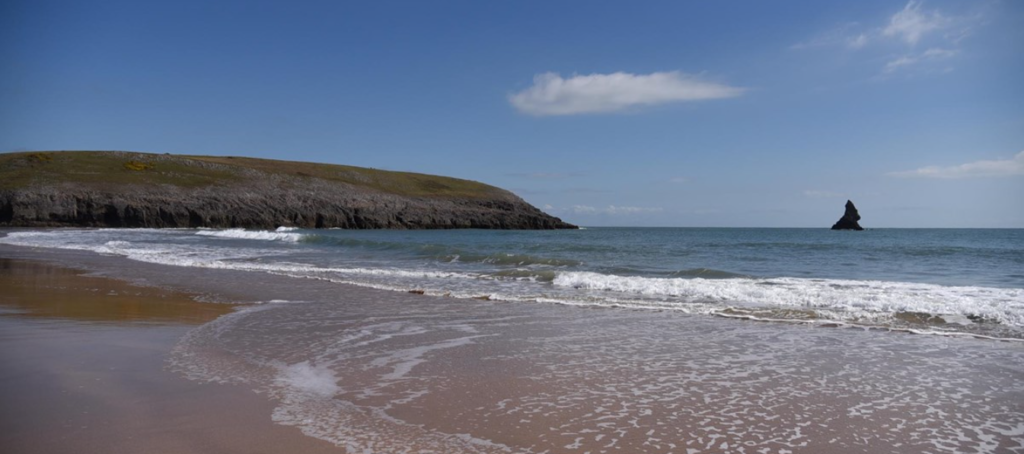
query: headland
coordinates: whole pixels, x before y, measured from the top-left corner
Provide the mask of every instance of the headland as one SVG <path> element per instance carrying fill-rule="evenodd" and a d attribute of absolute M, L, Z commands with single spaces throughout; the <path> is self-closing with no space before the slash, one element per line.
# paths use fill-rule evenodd
<path fill-rule="evenodd" d="M 271 228 L 281 227 L 364 229 L 573 229 L 577 227 L 545 213 L 509 191 L 474 181 L 447 177 L 337 165 L 224 156 L 193 156 L 113 151 L 61 151 L 0 154 L 0 226 L 34 227 Z"/>

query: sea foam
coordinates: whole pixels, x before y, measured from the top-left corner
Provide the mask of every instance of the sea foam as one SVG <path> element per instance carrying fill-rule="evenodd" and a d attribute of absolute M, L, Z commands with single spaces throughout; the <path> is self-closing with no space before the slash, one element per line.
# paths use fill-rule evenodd
<path fill-rule="evenodd" d="M 286 386 L 294 391 L 324 397 L 329 397 L 341 391 L 341 387 L 337 386 L 338 378 L 329 367 L 312 364 L 308 361 L 304 361 L 297 363 L 280 367 L 280 372 L 276 380 L 279 385 Z"/>
<path fill-rule="evenodd" d="M 478 272 L 457 263 L 428 266 L 414 262 L 349 259 L 343 255 L 357 250 L 331 249 L 331 259 L 291 255 L 297 252 L 291 245 L 306 235 L 285 227 L 277 231 L 120 229 L 32 231 L 9 232 L 0 242 L 14 245 L 84 250 L 122 256 L 132 260 L 173 266 L 271 273 L 299 278 L 311 278 L 386 290 L 498 301 L 548 303 L 595 307 L 615 307 L 648 310 L 671 310 L 699 314 L 716 314 L 771 319 L 807 318 L 852 323 L 891 325 L 918 320 L 947 320 L 942 329 L 982 333 L 994 325 L 1019 331 L 1024 325 L 1024 289 L 868 280 L 798 278 L 794 277 L 758 278 L 741 277 L 706 279 L 695 277 L 662 277 L 619 275 L 608 272 L 545 270 L 543 278 L 537 278 L 535 270 L 523 268 Z M 217 238 L 264 240 L 260 241 L 229 243 L 205 238 Z"/>
<path fill-rule="evenodd" d="M 196 235 L 224 238 L 275 241 L 294 242 L 298 242 L 305 236 L 301 234 L 290 232 L 295 228 L 280 227 L 275 231 L 256 231 L 241 229 L 213 230 L 200 230 L 196 232 Z"/>
<path fill-rule="evenodd" d="M 886 281 L 790 278 L 753 279 L 747 278 L 722 279 L 626 277 L 588 272 L 564 272 L 557 275 L 552 284 L 556 286 L 595 291 L 606 291 L 650 297 L 669 297 L 691 302 L 813 309 L 828 309 L 842 311 L 854 316 L 866 316 L 910 312 L 978 316 L 1012 326 L 1024 327 L 1024 289 L 1014 289 L 954 286 Z"/>

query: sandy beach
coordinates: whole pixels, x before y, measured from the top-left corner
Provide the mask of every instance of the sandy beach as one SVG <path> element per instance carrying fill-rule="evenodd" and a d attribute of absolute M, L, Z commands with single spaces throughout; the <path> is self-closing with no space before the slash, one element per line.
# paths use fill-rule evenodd
<path fill-rule="evenodd" d="M 287 1 L 0 1 L 0 132 L 0 454 L 1024 454 L 1024 83 L 1024 0 L 960 1 L 687 2 Z"/>
<path fill-rule="evenodd" d="M 193 383 L 165 369 L 167 356 L 180 337 L 193 327 L 233 310 L 232 305 L 196 302 L 189 294 L 133 285 L 109 278 L 82 276 L 83 272 L 40 262 L 0 259 L 0 361 L 5 365 L 0 371 L 0 445 L 5 453 L 222 453 L 341 452 L 331 444 L 302 435 L 297 429 L 271 423 L 272 402 L 238 386 Z"/>
<path fill-rule="evenodd" d="M 663 312 L 469 300 L 361 288 L 324 281 L 260 273 L 153 265 L 89 252 L 2 246 L 0 317 L 0 387 L 5 405 L 0 425 L 0 444 L 14 453 L 432 452 L 457 453 L 909 453 L 942 452 L 1011 453 L 1024 451 L 1024 376 L 1020 343 L 748 321 Z M 91 271 L 86 276 L 61 264 Z"/>

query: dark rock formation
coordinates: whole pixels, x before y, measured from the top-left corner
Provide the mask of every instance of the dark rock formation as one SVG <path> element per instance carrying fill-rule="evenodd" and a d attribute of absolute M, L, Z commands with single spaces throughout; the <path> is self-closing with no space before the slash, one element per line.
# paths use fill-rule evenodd
<path fill-rule="evenodd" d="M 831 228 L 833 230 L 864 230 L 859 224 L 858 222 L 861 218 L 857 210 L 852 201 L 848 200 L 845 206 L 845 212 L 841 219 L 834 224 Z"/>
<path fill-rule="evenodd" d="M 52 171 L 48 174 L 29 167 L 22 173 L 10 173 L 9 182 L 25 180 L 25 184 L 0 186 L 0 226 L 50 227 L 54 226 L 105 227 L 191 227 L 271 229 L 280 226 L 311 228 L 378 229 L 571 229 L 576 227 L 541 211 L 508 191 L 474 182 L 422 175 L 361 169 L 357 176 L 368 175 L 411 184 L 465 186 L 461 193 L 418 187 L 392 191 L 388 185 L 359 184 L 331 178 L 206 162 L 194 158 L 140 155 L 154 161 L 157 170 L 180 165 L 161 175 L 148 176 L 144 173 L 111 165 L 110 176 L 86 181 L 94 174 Z M 210 184 L 184 184 L 195 180 L 192 167 L 222 172 L 230 176 Z M 347 168 L 298 163 L 320 172 L 355 172 Z M 54 153 L 53 162 L 37 165 L 56 166 L 74 156 Z M 109 152 L 91 152 L 90 160 L 107 159 Z M 0 161 L 0 177 L 18 162 L 12 158 L 7 170 Z M 149 179 L 139 183 L 139 174 Z M 116 177 L 126 181 L 112 183 Z"/>
<path fill-rule="evenodd" d="M 388 194 L 368 194 L 348 192 L 309 194 L 298 192 L 259 192 L 225 188 L 191 190 L 180 188 L 127 188 L 122 192 L 103 192 L 58 186 L 1 192 L 0 200 L 0 226 L 47 227 L 51 226 L 108 227 L 190 227 L 270 229 L 280 226 L 312 228 L 379 229 L 444 229 L 467 228 L 494 229 L 563 229 L 575 227 L 547 214 L 513 196 L 501 199 L 475 200 L 412 199 Z"/>

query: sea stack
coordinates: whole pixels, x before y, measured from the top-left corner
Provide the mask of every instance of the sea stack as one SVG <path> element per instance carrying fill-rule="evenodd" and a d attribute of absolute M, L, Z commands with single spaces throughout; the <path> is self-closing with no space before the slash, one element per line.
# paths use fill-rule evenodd
<path fill-rule="evenodd" d="M 831 228 L 833 230 L 864 230 L 859 224 L 860 216 L 857 209 L 851 200 L 847 200 L 845 207 L 845 212 L 841 219 L 834 224 Z"/>

